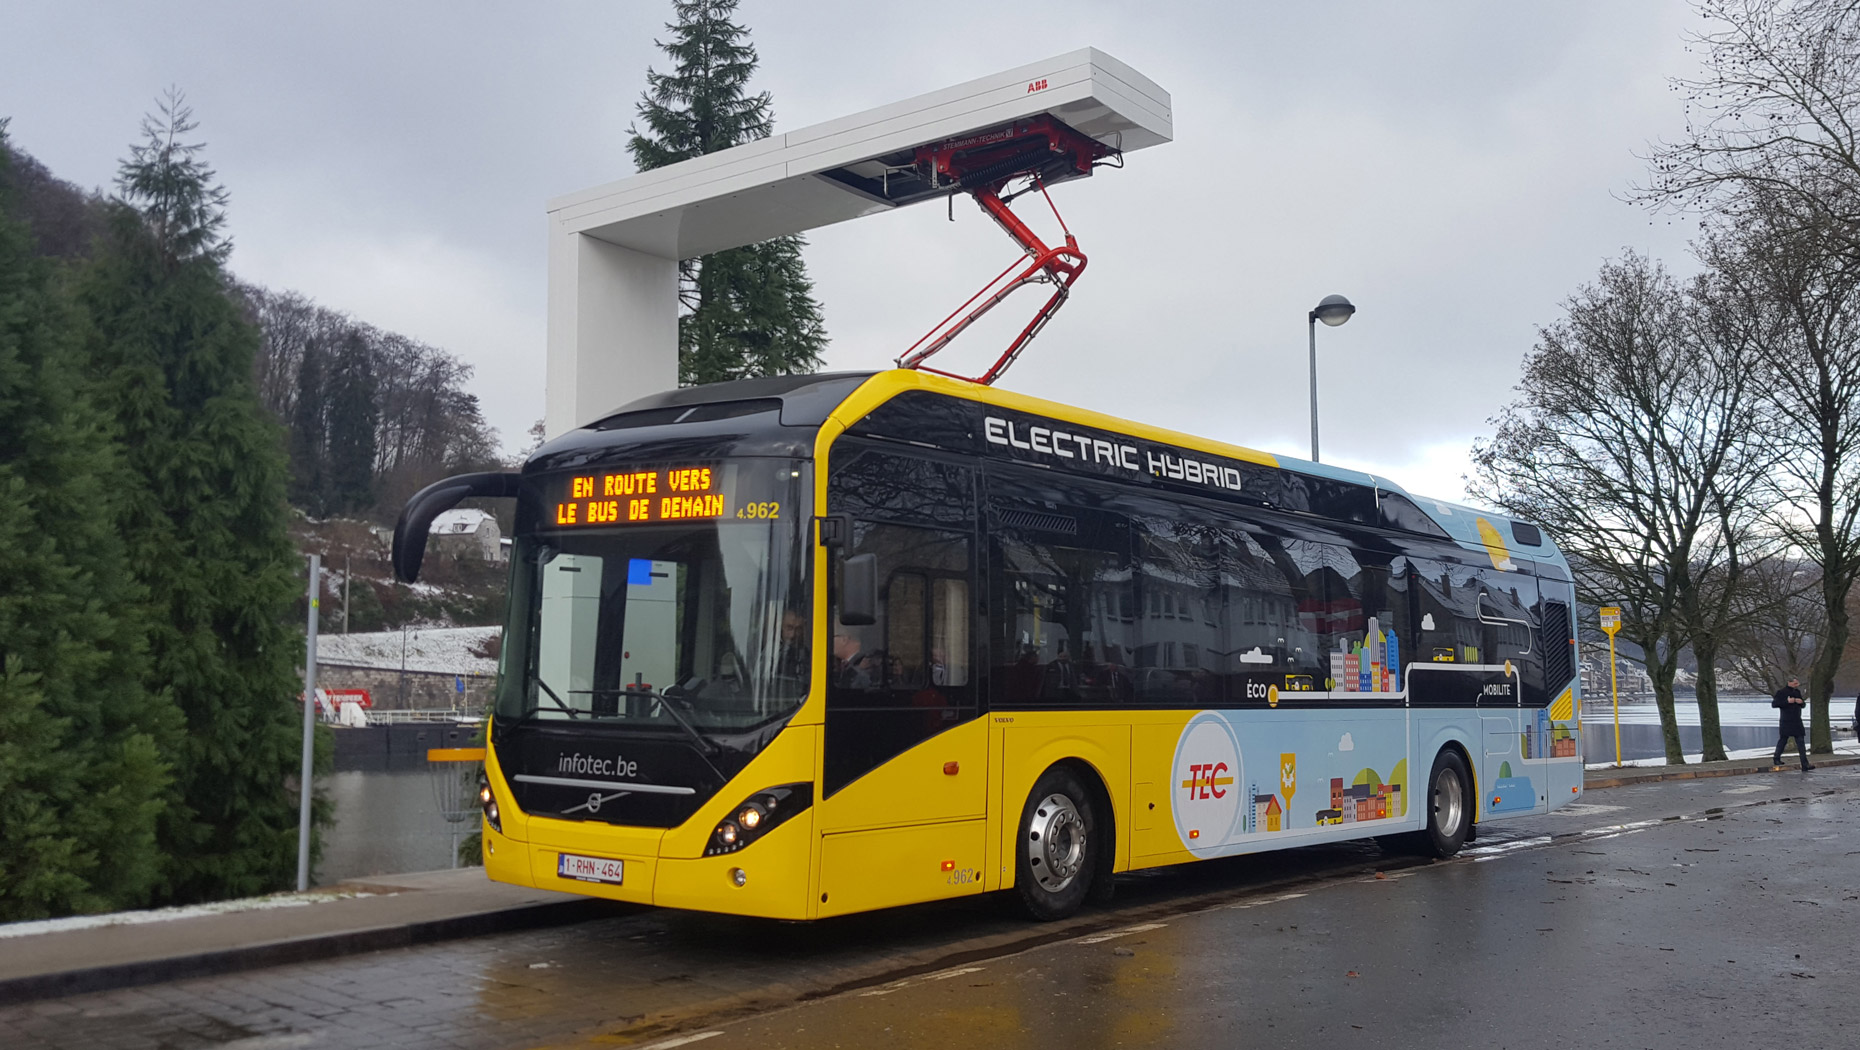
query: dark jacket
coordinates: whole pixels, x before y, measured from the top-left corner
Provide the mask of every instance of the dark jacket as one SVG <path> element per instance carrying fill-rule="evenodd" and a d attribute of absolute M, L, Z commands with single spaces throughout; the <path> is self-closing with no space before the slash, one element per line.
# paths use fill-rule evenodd
<path fill-rule="evenodd" d="M 1797 687 L 1785 686 L 1773 695 L 1773 707 L 1779 709 L 1781 724 L 1786 727 L 1793 726 L 1798 727 L 1802 726 L 1802 713 L 1804 708 L 1803 695 Z"/>

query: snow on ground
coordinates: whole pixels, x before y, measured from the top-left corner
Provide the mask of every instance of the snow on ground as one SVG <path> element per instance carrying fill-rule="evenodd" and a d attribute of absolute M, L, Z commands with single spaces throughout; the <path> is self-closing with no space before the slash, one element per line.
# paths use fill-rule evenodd
<path fill-rule="evenodd" d="M 493 627 L 433 628 L 347 634 L 318 634 L 318 662 L 394 670 L 402 668 L 403 650 L 406 670 L 454 674 L 496 674 L 497 660 L 474 655 L 472 649 L 481 649 L 500 634 L 501 628 Z"/>
<path fill-rule="evenodd" d="M 255 898 L 246 898 L 196 905 L 0 924 L 0 939 L 119 925 L 135 925 L 217 914 L 304 906 L 338 900 L 376 895 L 368 892 L 336 890 L 322 890 L 303 893 L 283 893 Z"/>

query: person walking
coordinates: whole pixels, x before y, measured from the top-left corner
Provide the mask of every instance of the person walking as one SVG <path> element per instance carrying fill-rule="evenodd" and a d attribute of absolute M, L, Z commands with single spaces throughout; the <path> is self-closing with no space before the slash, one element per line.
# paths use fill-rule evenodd
<path fill-rule="evenodd" d="M 1793 736 L 1801 761 L 1801 769 L 1806 772 L 1815 768 L 1808 760 L 1802 714 L 1805 701 L 1797 678 L 1791 677 L 1786 686 L 1774 694 L 1772 704 L 1780 713 L 1779 738 L 1777 742 L 1772 764 L 1780 768 L 1785 746 Z"/>

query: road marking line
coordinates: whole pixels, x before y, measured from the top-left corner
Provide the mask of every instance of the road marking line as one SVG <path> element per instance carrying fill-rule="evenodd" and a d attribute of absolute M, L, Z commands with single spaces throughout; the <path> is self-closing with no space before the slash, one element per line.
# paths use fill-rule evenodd
<path fill-rule="evenodd" d="M 1228 910 L 1242 910 L 1264 905 L 1282 902 L 1308 896 L 1306 892 L 1293 892 L 1262 900 L 1234 904 L 1228 906 Z"/>
<path fill-rule="evenodd" d="M 1468 849 L 1463 852 L 1478 862 L 1491 860 L 1515 851 L 1549 845 L 1554 841 L 1550 835 L 1542 835 Z"/>
<path fill-rule="evenodd" d="M 857 993 L 863 997 L 882 996 L 911 986 L 919 982 L 947 979 L 980 971 L 984 966 L 954 968 L 934 973 L 904 978 L 879 987 Z"/>
<path fill-rule="evenodd" d="M 938 981 L 981 971 L 984 967 L 976 966 L 952 969 L 922 976 L 919 980 L 926 981 Z"/>
<path fill-rule="evenodd" d="M 723 1030 L 712 1030 L 674 1038 L 656 1043 L 640 1048 L 640 1050 L 668 1050 L 672 1048 L 686 1045 L 724 1034 Z"/>
<path fill-rule="evenodd" d="M 1149 931 L 1166 927 L 1167 923 L 1149 923 L 1135 926 L 1121 930 L 1084 937 L 1078 941 L 1082 944 L 1095 944 L 1130 935 Z"/>

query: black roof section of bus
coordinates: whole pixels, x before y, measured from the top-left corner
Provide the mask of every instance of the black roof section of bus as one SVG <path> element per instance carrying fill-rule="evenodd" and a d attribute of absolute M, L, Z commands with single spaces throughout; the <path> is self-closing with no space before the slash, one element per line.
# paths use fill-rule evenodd
<path fill-rule="evenodd" d="M 866 371 L 760 377 L 676 389 L 656 393 L 629 403 L 590 425 L 590 429 L 607 430 L 675 422 L 726 418 L 731 414 L 746 414 L 773 406 L 743 405 L 741 411 L 730 412 L 730 406 L 746 402 L 779 401 L 781 425 L 818 428 L 857 387 L 876 373 Z M 701 406 L 703 411 L 692 413 L 687 410 Z"/>
<path fill-rule="evenodd" d="M 630 403 L 595 422 L 552 439 L 532 455 L 524 467 L 526 473 L 592 469 L 615 462 L 678 462 L 739 456 L 810 457 L 818 426 L 873 373 L 860 372 L 768 377 L 689 387 L 655 394 Z"/>

